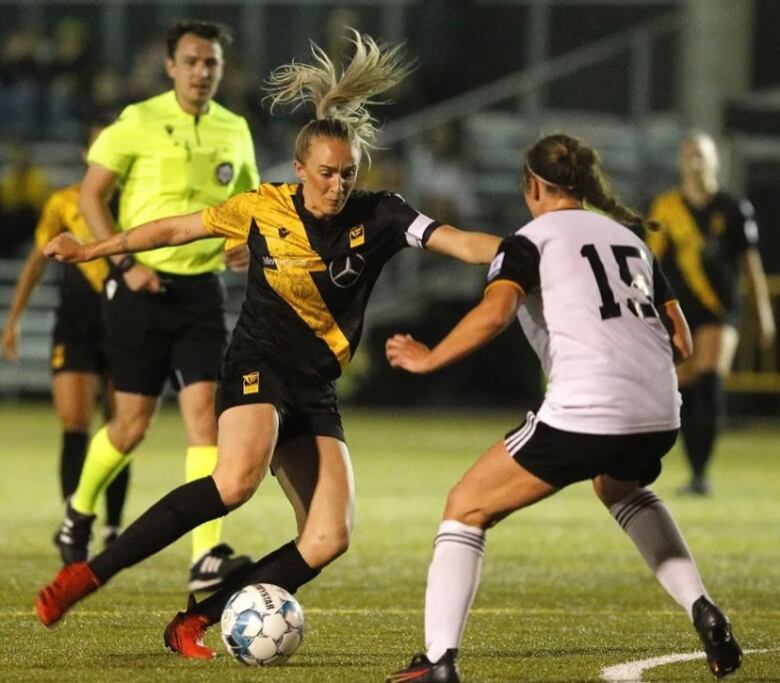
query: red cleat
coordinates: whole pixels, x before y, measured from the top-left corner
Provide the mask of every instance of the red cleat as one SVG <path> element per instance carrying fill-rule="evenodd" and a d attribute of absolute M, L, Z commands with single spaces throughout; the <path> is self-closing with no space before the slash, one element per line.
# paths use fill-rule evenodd
<path fill-rule="evenodd" d="M 78 562 L 65 566 L 60 570 L 52 583 L 45 586 L 38 592 L 35 605 L 39 619 L 45 626 L 50 627 L 57 623 L 72 606 L 96 590 L 101 584 L 86 562 Z"/>
<path fill-rule="evenodd" d="M 212 659 L 216 657 L 215 651 L 203 644 L 202 639 L 209 625 L 208 619 L 205 615 L 197 614 L 194 610 L 196 606 L 195 598 L 190 594 L 186 611 L 178 613 L 165 629 L 164 638 L 165 647 L 171 652 L 180 654 L 186 658 L 201 659 Z"/>

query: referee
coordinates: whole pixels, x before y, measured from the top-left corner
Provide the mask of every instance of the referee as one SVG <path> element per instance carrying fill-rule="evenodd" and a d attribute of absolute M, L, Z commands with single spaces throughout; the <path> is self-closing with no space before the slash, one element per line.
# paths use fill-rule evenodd
<path fill-rule="evenodd" d="M 104 289 L 109 359 L 116 392 L 115 416 L 92 438 L 76 492 L 66 505 L 64 520 L 55 540 L 65 565 L 86 559 L 97 497 L 129 461 L 129 456 L 147 432 L 166 380 L 176 389 L 187 438 L 186 481 L 210 475 L 217 460 L 217 429 L 214 411 L 215 383 L 225 345 L 222 284 L 216 274 L 224 269 L 224 240 L 216 239 L 113 258 Z M 92 233 L 99 239 L 160 217 L 196 211 L 220 202 L 259 183 L 252 140 L 246 120 L 212 101 L 223 74 L 223 49 L 232 42 L 229 33 L 219 24 L 193 21 L 175 24 L 168 32 L 166 70 L 173 83 L 173 90 L 127 107 L 113 124 L 104 130 L 89 150 L 87 171 L 82 184 L 79 205 Z M 219 518 L 194 529 L 188 590 L 212 589 L 220 585 L 225 576 L 248 560 L 243 557 L 231 557 L 233 550 L 220 542 L 221 524 Z M 121 190 L 117 223 L 113 219 L 107 204 L 117 187 Z"/>

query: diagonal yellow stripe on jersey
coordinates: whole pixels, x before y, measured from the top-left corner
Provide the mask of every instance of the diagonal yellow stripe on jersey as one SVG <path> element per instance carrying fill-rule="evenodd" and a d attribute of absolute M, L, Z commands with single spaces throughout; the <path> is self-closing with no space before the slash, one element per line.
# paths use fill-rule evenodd
<path fill-rule="evenodd" d="M 675 247 L 675 259 L 682 275 L 693 293 L 706 308 L 717 314 L 723 314 L 725 308 L 712 286 L 702 264 L 701 256 L 704 246 L 704 239 L 693 217 L 684 202 L 681 193 L 677 191 L 668 193 L 657 208 L 657 216 L 664 224 Z"/>
<path fill-rule="evenodd" d="M 292 220 L 290 215 L 273 208 L 270 203 L 262 213 L 262 221 L 259 225 L 261 232 L 266 239 L 269 252 L 276 262 L 277 269 L 265 268 L 264 275 L 271 288 L 286 301 L 317 336 L 323 340 L 337 359 L 342 370 L 348 365 L 351 355 L 349 342 L 324 301 L 310 273 L 326 270 L 326 265 L 310 244 L 301 220 Z M 280 227 L 288 232 L 281 238 L 279 231 Z"/>

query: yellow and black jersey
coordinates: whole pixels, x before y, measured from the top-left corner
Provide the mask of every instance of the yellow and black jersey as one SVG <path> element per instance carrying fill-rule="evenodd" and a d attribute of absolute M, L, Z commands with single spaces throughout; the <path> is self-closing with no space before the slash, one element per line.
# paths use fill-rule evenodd
<path fill-rule="evenodd" d="M 753 216 L 753 208 L 748 200 L 738 201 L 726 193 L 718 192 L 707 206 L 701 209 L 694 208 L 686 200 L 679 189 L 675 189 L 656 197 L 649 216 L 662 224 L 662 230 L 648 234 L 647 240 L 667 276 L 684 312 L 692 324 L 714 321 L 734 320 L 737 309 L 737 288 L 741 255 L 749 248 L 758 245 L 758 232 Z"/>
<path fill-rule="evenodd" d="M 93 242 L 94 238 L 78 208 L 78 201 L 80 185 L 75 184 L 64 188 L 52 194 L 45 205 L 34 234 L 36 246 L 42 250 L 45 245 L 58 234 L 68 231 L 83 242 Z M 108 265 L 105 259 L 98 259 L 93 261 L 78 264 L 72 271 L 78 270 L 92 289 L 99 294 L 102 290 L 104 280 L 108 272 Z M 71 272 L 67 277 L 71 279 L 75 276 Z"/>
<path fill-rule="evenodd" d="M 317 219 L 304 208 L 301 185 L 263 183 L 256 191 L 246 192 L 203 212 L 203 221 L 210 233 L 228 238 L 228 246 L 246 240 L 252 256 L 248 276 L 246 297 L 225 362 L 268 361 L 291 382 L 317 383 L 336 379 L 350 361 L 359 342 L 368 298 L 384 264 L 404 246 L 423 247 L 431 234 L 440 224 L 414 210 L 400 196 L 385 192 L 353 192 L 341 213 L 330 220 Z"/>

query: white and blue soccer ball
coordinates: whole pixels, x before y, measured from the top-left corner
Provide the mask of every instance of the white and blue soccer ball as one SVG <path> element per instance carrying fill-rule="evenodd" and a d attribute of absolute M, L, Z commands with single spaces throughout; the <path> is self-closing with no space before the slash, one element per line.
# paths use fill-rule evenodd
<path fill-rule="evenodd" d="M 282 665 L 296 650 L 303 640 L 304 622 L 302 608 L 296 599 L 286 590 L 276 585 L 261 583 L 247 586 L 235 593 L 226 604 L 221 617 L 221 635 L 228 652 L 241 663 L 252 666 Z"/>

